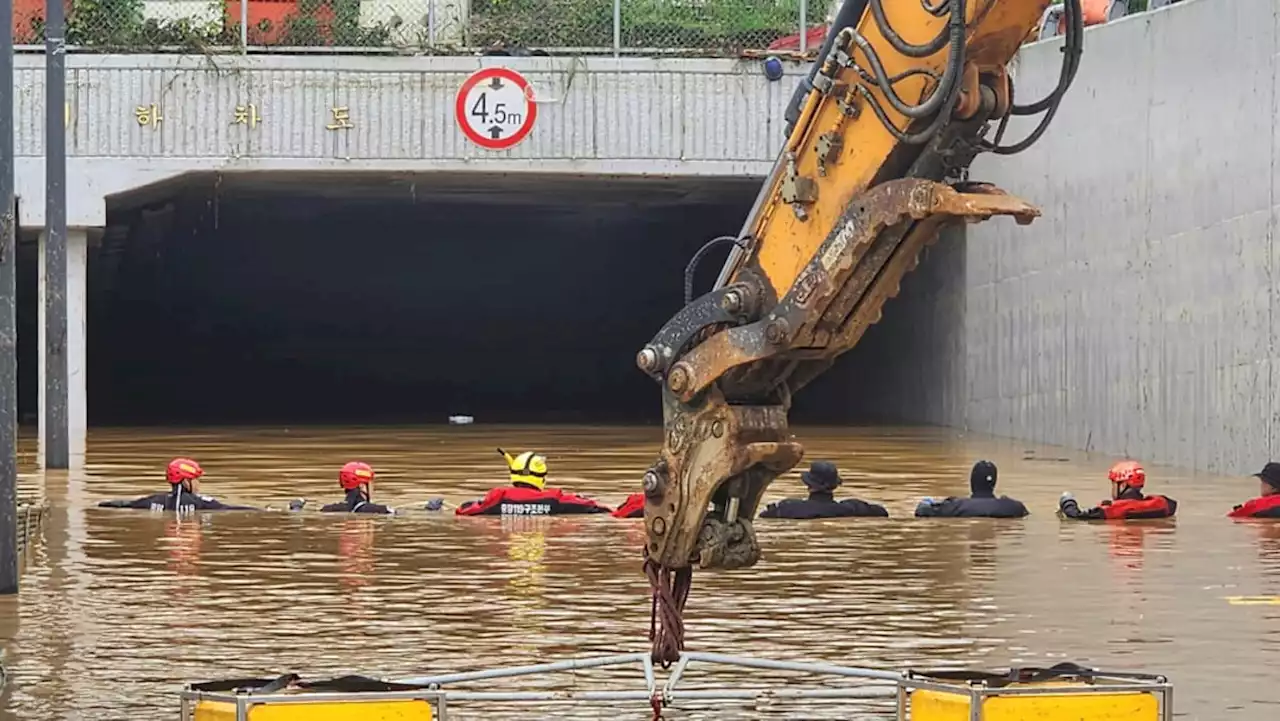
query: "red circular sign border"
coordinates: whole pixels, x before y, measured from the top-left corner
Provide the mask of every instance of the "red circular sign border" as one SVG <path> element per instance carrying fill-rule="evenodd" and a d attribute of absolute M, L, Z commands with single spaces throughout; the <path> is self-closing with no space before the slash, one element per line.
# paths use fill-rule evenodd
<path fill-rule="evenodd" d="M 481 68 L 466 79 L 459 89 L 455 101 L 455 121 L 469 140 L 487 150 L 507 150 L 518 144 L 531 132 L 537 116 L 537 105 L 532 96 L 531 88 L 527 80 L 517 72 L 505 67 Z M 500 77 L 510 81 L 521 89 L 527 100 L 528 113 L 525 121 L 519 130 L 507 138 L 496 141 L 476 133 L 465 119 L 466 115 L 466 97 L 470 90 L 481 82 L 492 77 Z"/>

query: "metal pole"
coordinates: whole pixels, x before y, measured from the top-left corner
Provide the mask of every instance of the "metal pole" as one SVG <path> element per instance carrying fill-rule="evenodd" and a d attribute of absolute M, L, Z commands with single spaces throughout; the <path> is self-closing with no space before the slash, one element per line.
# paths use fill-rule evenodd
<path fill-rule="evenodd" d="M 249 0 L 241 0 L 240 5 L 240 39 L 242 46 L 242 53 L 247 53 L 248 41 L 247 26 L 248 28 L 248 4 Z"/>
<path fill-rule="evenodd" d="M 621 39 L 621 0 L 613 0 L 613 42 L 614 58 L 620 57 Z"/>
<path fill-rule="evenodd" d="M 435 0 L 429 0 L 428 11 L 428 44 L 430 49 L 434 51 L 436 47 L 436 31 L 437 13 Z"/>
<path fill-rule="evenodd" d="M 0 0 L 0 127 L 0 596 L 18 592 L 17 514 L 16 497 L 16 347 L 15 292 L 16 238 L 14 110 L 14 71 L 13 0 Z"/>
<path fill-rule="evenodd" d="M 807 0 L 800 0 L 799 9 L 799 25 L 800 31 L 798 43 L 799 51 L 801 55 L 807 52 Z"/>
<path fill-rule="evenodd" d="M 46 236 L 45 253 L 46 313 L 46 349 L 45 468 L 66 469 L 69 465 L 68 390 L 68 367 L 67 348 L 68 320 L 66 296 L 67 269 L 66 192 L 65 13 L 62 0 L 46 0 L 46 126 L 45 143 L 46 165 Z"/>

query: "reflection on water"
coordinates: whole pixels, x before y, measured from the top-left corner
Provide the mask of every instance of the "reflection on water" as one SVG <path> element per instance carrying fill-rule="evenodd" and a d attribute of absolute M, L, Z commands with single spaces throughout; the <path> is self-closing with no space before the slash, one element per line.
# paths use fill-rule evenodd
<path fill-rule="evenodd" d="M 495 446 L 544 451 L 555 483 L 616 505 L 637 483 L 659 444 L 657 428 L 472 428 L 272 430 L 94 431 L 85 472 L 36 474 L 30 439 L 23 438 L 21 492 L 51 501 L 44 542 L 28 562 L 20 597 L 0 599 L 0 642 L 11 681 L 0 696 L 0 717 L 26 720 L 175 718 L 177 690 L 186 682 L 295 671 L 311 678 L 355 672 L 394 677 L 646 648 L 650 608 L 639 560 L 640 523 L 603 517 L 461 518 L 418 510 L 393 518 L 285 512 L 229 512 L 188 516 L 93 508 L 97 500 L 140 496 L 164 487 L 163 466 L 172 455 L 191 455 L 205 466 L 204 492 L 229 501 L 281 507 L 300 495 L 318 504 L 339 498 L 336 470 L 353 457 L 378 469 L 377 500 L 409 510 L 438 495 L 455 504 L 478 496 L 505 476 Z M 690 649 L 890 667 L 1045 665 L 1067 660 L 1110 668 L 1168 673 L 1177 685 L 1180 718 L 1261 720 L 1278 712 L 1273 671 L 1280 659 L 1280 606 L 1228 600 L 1280 595 L 1280 523 L 1229 522 L 1226 511 L 1257 489 L 1248 479 L 1220 479 L 1149 468 L 1151 489 L 1180 500 L 1178 520 L 1124 525 L 1062 523 L 1053 514 L 1059 492 L 1070 488 L 1084 503 L 1106 495 L 1108 458 L 971 438 L 932 429 L 798 429 L 812 459 L 829 458 L 841 466 L 847 494 L 885 503 L 893 518 L 758 522 L 765 558 L 755 570 L 696 574 L 688 613 Z M 964 493 L 969 465 L 981 456 L 1000 464 L 1000 489 L 1025 501 L 1033 515 L 1014 521 L 909 519 L 919 497 Z M 540 679 L 542 687 L 641 688 L 638 674 L 618 670 Z M 802 493 L 797 473 L 775 483 L 771 498 Z M 721 706 L 708 717 L 745 717 Z"/>

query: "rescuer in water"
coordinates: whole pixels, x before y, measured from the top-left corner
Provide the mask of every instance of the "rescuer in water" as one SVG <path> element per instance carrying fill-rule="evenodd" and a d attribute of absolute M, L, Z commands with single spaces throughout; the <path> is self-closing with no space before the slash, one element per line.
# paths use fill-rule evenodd
<path fill-rule="evenodd" d="M 481 500 L 465 502 L 454 512 L 458 515 L 549 515 L 595 513 L 609 513 L 613 510 L 588 498 L 564 492 L 560 488 L 546 488 L 547 463 L 544 456 L 531 452 L 526 452 L 514 457 L 503 450 L 498 449 L 505 459 L 509 469 L 511 485 L 492 489 Z"/>
<path fill-rule="evenodd" d="M 1164 495 L 1143 496 L 1142 489 L 1145 484 L 1145 469 L 1135 461 L 1121 461 L 1112 466 L 1109 473 L 1112 489 L 1112 499 L 1104 501 L 1098 506 L 1083 511 L 1069 492 L 1064 492 L 1060 498 L 1059 517 L 1080 520 L 1114 520 L 1170 518 L 1176 514 L 1177 501 Z"/>
<path fill-rule="evenodd" d="M 393 514 L 395 510 L 383 505 L 372 503 L 370 499 L 372 486 L 375 476 L 373 469 L 368 464 L 357 461 L 347 462 L 340 470 L 338 477 L 339 486 L 347 493 L 342 502 L 325 505 L 321 508 L 321 512 L 339 512 L 385 514 Z"/>
<path fill-rule="evenodd" d="M 1250 500 L 1243 504 L 1235 506 L 1228 516 L 1234 518 L 1257 518 L 1280 519 L 1280 463 L 1269 461 L 1259 473 L 1253 475 L 1260 480 L 1260 496 Z"/>
<path fill-rule="evenodd" d="M 157 511 L 230 510 L 261 510 L 253 507 L 225 504 L 213 498 L 199 494 L 199 480 L 204 473 L 200 465 L 194 460 L 187 458 L 174 458 L 167 466 L 166 477 L 171 487 L 169 493 L 159 493 L 129 501 L 121 500 L 102 501 L 98 507 L 141 509 Z"/>
<path fill-rule="evenodd" d="M 801 479 L 810 492 L 807 499 L 788 498 L 769 504 L 760 514 L 761 518 L 814 519 L 837 517 L 887 517 L 889 512 L 882 506 L 852 498 L 834 501 L 834 491 L 842 482 L 835 464 L 827 461 L 814 461 L 808 471 L 802 472 Z"/>
<path fill-rule="evenodd" d="M 630 495 L 624 500 L 623 504 L 613 511 L 611 515 L 616 518 L 643 518 L 645 500 L 644 492 L 638 492 Z"/>
<path fill-rule="evenodd" d="M 1006 496 L 995 497 L 994 491 L 997 482 L 998 470 L 995 464 L 986 460 L 980 460 L 973 466 L 970 476 L 971 497 L 967 498 L 949 497 L 940 501 L 930 498 L 923 499 L 915 510 L 915 517 L 977 517 L 1000 518 L 1020 518 L 1028 515 L 1028 511 L 1023 503 Z"/>

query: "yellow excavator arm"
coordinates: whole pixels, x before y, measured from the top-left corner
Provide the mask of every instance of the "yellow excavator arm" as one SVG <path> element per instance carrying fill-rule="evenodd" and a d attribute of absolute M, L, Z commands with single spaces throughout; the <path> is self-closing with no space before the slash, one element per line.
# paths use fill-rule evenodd
<path fill-rule="evenodd" d="M 722 238 L 735 244 L 714 290 L 687 303 L 637 355 L 637 366 L 661 384 L 665 435 L 660 457 L 644 476 L 647 573 L 654 591 L 654 660 L 666 663 L 676 660 L 683 645 L 682 613 L 694 564 L 704 568 L 742 568 L 754 565 L 761 554 L 750 521 L 771 481 L 799 464 L 804 450 L 786 429 L 790 397 L 858 342 L 943 226 L 1007 215 L 1028 224 L 1040 211 L 992 186 L 968 181 L 967 169 L 978 153 L 1014 154 L 1030 146 L 1044 132 L 1078 67 L 1083 27 L 1080 0 L 1067 0 L 1063 65 L 1058 87 L 1043 100 L 1018 106 L 1006 67 L 1041 20 L 1052 0 L 844 0 L 807 79 L 798 88 L 787 113 L 787 140 L 738 237 Z M 1011 115 L 1041 116 L 1035 130 L 1020 143 L 1001 145 Z"/>

